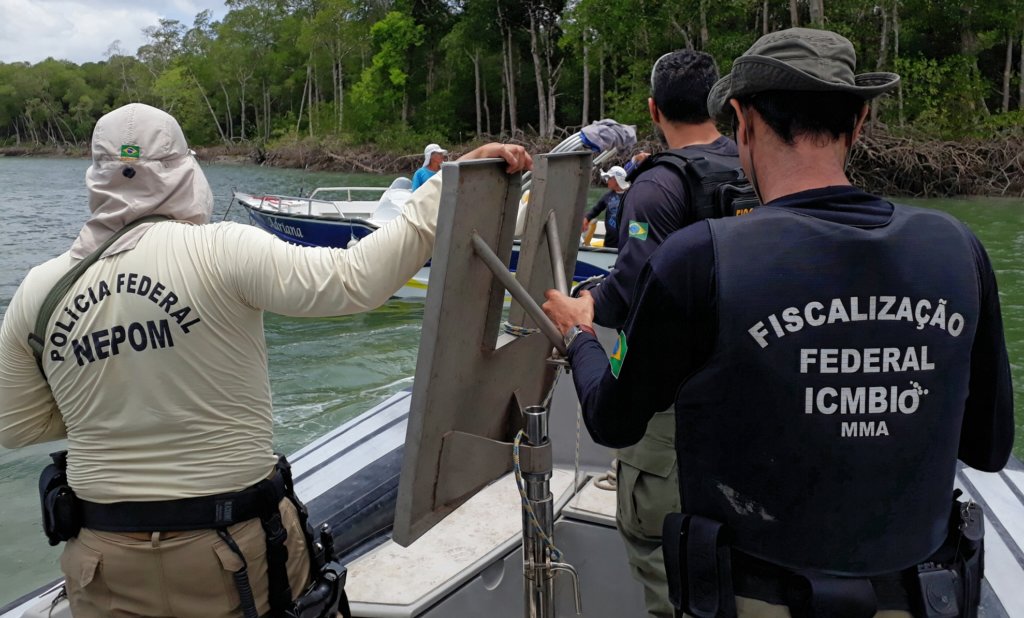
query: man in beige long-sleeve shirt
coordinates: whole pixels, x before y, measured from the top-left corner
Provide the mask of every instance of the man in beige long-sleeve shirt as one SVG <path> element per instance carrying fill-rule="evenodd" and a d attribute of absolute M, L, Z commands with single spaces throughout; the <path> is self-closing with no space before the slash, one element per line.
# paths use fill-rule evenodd
<path fill-rule="evenodd" d="M 296 247 L 253 227 L 231 223 L 207 224 L 213 204 L 209 187 L 173 117 L 145 105 L 131 104 L 100 118 L 93 137 L 93 163 L 86 175 L 92 214 L 70 251 L 31 270 L 10 303 L 0 331 L 0 445 L 11 448 L 68 437 L 67 481 L 82 501 L 97 504 L 157 502 L 239 492 L 273 475 L 278 458 L 272 452 L 271 398 L 262 317 L 265 310 L 289 316 L 337 316 L 376 308 L 407 282 L 431 255 L 440 196 L 440 174 L 416 192 L 398 217 L 349 250 Z M 243 610 L 231 576 L 243 560 L 215 530 L 103 532 L 86 528 L 68 543 L 61 559 L 74 616 L 239 616 Z M 156 214 L 171 220 L 139 225 L 115 241 L 59 302 L 43 336 L 42 374 L 27 343 L 44 299 L 60 277 L 120 229 L 142 217 Z M 259 518 L 235 523 L 227 529 L 245 557 L 259 615 L 268 611 L 265 539 Z M 309 580 L 306 545 L 291 501 L 283 499 L 280 512 L 288 535 L 288 577 L 294 598 Z M 531 168 L 530 156 L 520 147 L 489 143 L 462 158 L 504 157 L 510 172 Z"/>

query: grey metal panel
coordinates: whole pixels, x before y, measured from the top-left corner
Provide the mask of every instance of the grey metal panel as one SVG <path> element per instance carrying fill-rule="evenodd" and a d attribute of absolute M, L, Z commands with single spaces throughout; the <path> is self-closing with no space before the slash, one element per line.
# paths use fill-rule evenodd
<path fill-rule="evenodd" d="M 503 442 L 506 454 L 520 425 L 519 406 L 541 403 L 554 375 L 552 366 L 546 363 L 552 344 L 540 333 L 517 338 L 499 334 L 505 290 L 474 252 L 471 240 L 476 233 L 506 264 L 511 254 L 519 193 L 519 177 L 505 174 L 503 161 L 473 161 L 442 165 L 442 201 L 423 322 L 396 513 L 393 539 L 406 546 L 481 488 L 509 469 L 506 457 L 492 443 Z M 534 200 L 548 205 L 542 215 L 555 208 L 560 223 L 577 220 L 582 213 L 584 182 L 556 183 L 539 182 L 547 178 L 583 178 L 590 172 L 590 153 L 543 155 L 535 160 L 535 176 L 538 180 Z M 533 298 L 540 300 L 553 279 L 546 245 L 526 237 L 520 252 L 520 264 L 528 266 L 515 276 Z M 576 246 L 573 242 L 562 255 L 567 268 L 574 267 Z M 542 233 L 543 226 L 534 221 L 533 234 Z M 471 460 L 469 454 L 488 457 L 487 461 Z"/>

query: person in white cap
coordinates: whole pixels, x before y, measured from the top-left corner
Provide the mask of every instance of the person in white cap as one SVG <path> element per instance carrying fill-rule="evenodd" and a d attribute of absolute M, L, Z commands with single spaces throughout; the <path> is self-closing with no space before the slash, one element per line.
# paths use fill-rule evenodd
<path fill-rule="evenodd" d="M 376 308 L 398 290 L 431 256 L 441 191 L 440 177 L 415 194 L 399 216 L 350 249 L 301 247 L 283 242 L 256 227 L 232 222 L 211 223 L 212 192 L 176 120 L 160 109 L 133 103 L 104 115 L 96 124 L 86 182 L 92 214 L 68 251 L 30 270 L 11 301 L 0 329 L 0 445 L 10 448 L 67 438 L 66 466 L 52 465 L 55 507 L 45 510 L 44 527 L 52 544 L 67 540 L 61 561 L 72 612 L 76 618 L 112 616 L 219 617 L 282 615 L 319 575 L 299 503 L 290 489 L 288 466 L 272 452 L 273 420 L 262 312 L 311 317 L 349 314 Z M 532 168 L 530 156 L 519 146 L 488 143 L 462 158 L 504 157 L 510 172 Z M 49 294 L 67 272 L 81 263 L 88 265 L 62 294 Z M 50 296 L 52 313 L 41 309 Z"/>
<path fill-rule="evenodd" d="M 448 152 L 435 143 L 427 144 L 424 150 L 424 159 L 423 166 L 415 172 L 412 181 L 412 190 L 414 191 L 422 185 L 438 171 Z"/>
<path fill-rule="evenodd" d="M 628 174 L 622 166 L 614 166 L 605 171 L 601 171 L 601 179 L 606 182 L 609 191 L 603 195 L 597 203 L 586 214 L 583 221 L 582 229 L 585 234 L 593 221 L 605 211 L 605 233 L 603 246 L 609 248 L 616 248 L 618 244 L 618 229 L 621 198 L 624 192 L 629 188 L 630 184 L 626 179 Z"/>

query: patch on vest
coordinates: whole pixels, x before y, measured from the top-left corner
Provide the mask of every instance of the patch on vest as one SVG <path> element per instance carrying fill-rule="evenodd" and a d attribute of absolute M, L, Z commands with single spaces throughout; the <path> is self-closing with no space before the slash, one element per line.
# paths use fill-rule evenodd
<path fill-rule="evenodd" d="M 627 349 L 626 338 L 624 332 L 620 331 L 618 334 L 618 338 L 615 344 L 611 355 L 609 358 L 612 375 L 617 379 L 619 375 L 626 355 Z"/>
<path fill-rule="evenodd" d="M 647 240 L 649 228 L 649 223 L 630 220 L 628 230 L 630 238 L 635 238 L 639 240 Z"/>

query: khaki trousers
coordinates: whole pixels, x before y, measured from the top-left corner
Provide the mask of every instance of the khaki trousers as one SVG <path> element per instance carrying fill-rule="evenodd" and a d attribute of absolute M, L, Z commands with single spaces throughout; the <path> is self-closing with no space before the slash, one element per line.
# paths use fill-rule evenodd
<path fill-rule="evenodd" d="M 67 543 L 60 561 L 74 618 L 235 618 L 243 615 L 233 573 L 242 567 L 242 561 L 213 530 L 155 533 L 114 533 L 83 529 L 78 536 Z M 228 530 L 244 556 L 258 614 L 269 612 L 265 535 L 258 518 L 230 526 Z M 294 505 L 286 497 L 280 504 L 283 524 L 287 532 L 287 569 L 293 596 L 301 594 L 309 581 L 309 560 L 305 539 Z"/>

